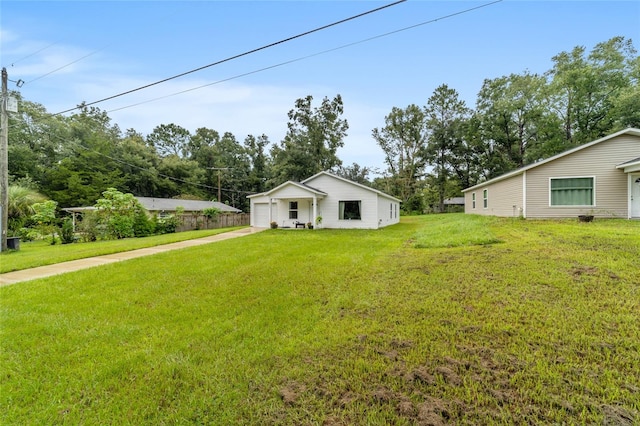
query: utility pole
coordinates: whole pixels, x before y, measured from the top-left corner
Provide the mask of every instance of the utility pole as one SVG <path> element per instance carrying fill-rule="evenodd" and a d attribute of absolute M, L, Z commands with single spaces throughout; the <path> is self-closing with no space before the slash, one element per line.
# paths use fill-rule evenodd
<path fill-rule="evenodd" d="M 218 185 L 217 191 L 218 189 L 218 195 L 217 193 L 218 198 L 217 201 L 221 203 L 221 171 L 226 170 L 231 170 L 231 168 L 217 168 L 211 167 L 206 169 L 213 170 L 217 170 L 218 172 Z"/>
<path fill-rule="evenodd" d="M 8 78 L 8 74 L 5 67 L 3 67 L 1 77 L 2 92 L 0 106 L 0 179 L 1 229 L 1 244 L 0 251 L 7 251 L 8 212 L 8 114 L 7 110 L 8 94 L 7 86 Z"/>

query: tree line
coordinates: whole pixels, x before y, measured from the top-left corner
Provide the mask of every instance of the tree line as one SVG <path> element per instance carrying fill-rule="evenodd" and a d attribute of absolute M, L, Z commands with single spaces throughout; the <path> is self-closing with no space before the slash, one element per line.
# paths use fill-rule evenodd
<path fill-rule="evenodd" d="M 468 107 L 455 89 L 443 84 L 436 89 L 423 106 L 393 107 L 381 127 L 372 130 L 372 139 L 384 153 L 385 163 L 382 170 L 359 164 L 343 165 L 336 151 L 342 147 L 349 128 L 341 96 L 326 97 L 315 107 L 311 95 L 297 100 L 288 114 L 287 133 L 281 142 L 273 143 L 266 134 L 248 135 L 241 141 L 233 134 L 203 127 L 192 132 L 174 123 L 158 125 L 146 136 L 133 129 L 121 130 L 101 109 L 82 105 L 75 114 L 68 116 L 51 116 L 42 105 L 20 98 L 20 112 L 9 117 L 9 166 L 10 184 L 31 188 L 56 201 L 59 207 L 92 206 L 109 187 L 141 197 L 216 199 L 220 187 L 220 201 L 248 211 L 247 195 L 264 191 L 287 180 L 301 180 L 323 170 L 330 170 L 339 175 L 384 191 L 401 199 L 405 211 L 442 210 L 445 198 L 461 195 L 462 189 L 624 128 L 640 126 L 640 61 L 631 40 L 619 36 L 593 46 L 590 51 L 581 46 L 554 56 L 551 69 L 542 74 L 526 72 L 485 80 L 477 96 L 475 108 Z"/>

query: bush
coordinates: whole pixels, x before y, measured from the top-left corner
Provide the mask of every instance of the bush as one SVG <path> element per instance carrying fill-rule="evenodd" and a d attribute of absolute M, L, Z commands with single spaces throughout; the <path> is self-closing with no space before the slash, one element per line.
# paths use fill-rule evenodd
<path fill-rule="evenodd" d="M 175 233 L 179 222 L 178 217 L 171 215 L 170 216 L 160 217 L 154 217 L 155 227 L 156 233 L 160 234 Z"/>
<path fill-rule="evenodd" d="M 62 225 L 60 231 L 60 235 L 62 244 L 67 244 L 72 243 L 75 241 L 73 225 L 73 222 L 71 218 L 68 217 L 63 220 Z"/>
<path fill-rule="evenodd" d="M 137 209 L 137 210 L 134 216 L 133 231 L 135 237 L 145 237 L 151 235 L 155 232 L 155 223 L 149 218 L 144 209 Z"/>
<path fill-rule="evenodd" d="M 97 215 L 95 212 L 85 212 L 82 216 L 82 220 L 78 224 L 78 231 L 82 238 L 83 242 L 89 242 L 96 241 L 101 234 Z"/>

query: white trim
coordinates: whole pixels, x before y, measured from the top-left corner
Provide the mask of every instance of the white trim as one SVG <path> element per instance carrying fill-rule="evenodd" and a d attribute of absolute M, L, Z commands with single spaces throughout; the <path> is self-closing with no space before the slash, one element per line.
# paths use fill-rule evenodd
<path fill-rule="evenodd" d="M 484 210 L 488 209 L 489 199 L 488 188 L 484 188 L 483 191 L 483 208 Z"/>
<path fill-rule="evenodd" d="M 515 176 L 524 172 L 527 170 L 537 167 L 586 148 L 622 135 L 627 134 L 640 137 L 640 129 L 632 128 L 628 128 L 599 139 L 574 148 L 533 164 L 528 165 L 524 167 L 507 173 L 497 177 L 465 189 L 462 191 L 463 193 L 480 187 L 486 185 L 494 183 Z"/>
<path fill-rule="evenodd" d="M 628 219 L 636 218 L 636 216 L 633 216 L 633 184 L 635 183 L 635 179 L 639 179 L 640 177 L 640 173 L 628 173 Z"/>
<path fill-rule="evenodd" d="M 621 164 L 616 166 L 617 169 L 622 169 L 626 173 L 636 172 L 640 171 L 640 159 L 635 159 L 637 160 L 632 160 Z"/>
<path fill-rule="evenodd" d="M 523 177 L 522 181 L 523 185 L 522 191 L 523 195 L 522 204 L 522 217 L 525 218 L 527 217 L 526 213 L 527 209 L 527 174 L 525 170 L 523 173 Z"/>
<path fill-rule="evenodd" d="M 592 208 L 597 207 L 596 196 L 596 175 L 590 176 L 568 176 L 548 177 L 548 198 L 549 208 L 581 208 L 588 207 Z M 558 180 L 561 179 L 578 179 L 580 178 L 589 178 L 593 179 L 593 188 L 592 186 L 593 196 L 592 205 L 551 205 L 551 181 L 554 179 Z"/>

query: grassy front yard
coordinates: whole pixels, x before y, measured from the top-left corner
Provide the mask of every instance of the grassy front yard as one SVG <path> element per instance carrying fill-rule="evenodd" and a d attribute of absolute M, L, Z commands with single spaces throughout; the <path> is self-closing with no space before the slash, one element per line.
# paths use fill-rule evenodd
<path fill-rule="evenodd" d="M 191 231 L 159 235 L 142 238 L 131 238 L 116 240 L 105 240 L 87 243 L 63 244 L 52 245 L 46 241 L 22 242 L 20 251 L 8 251 L 0 253 L 0 273 L 4 273 L 19 270 L 54 264 L 67 261 L 133 250 L 209 236 L 231 231 L 241 227 Z"/>
<path fill-rule="evenodd" d="M 527 221 L 457 215 L 405 217 L 399 225 L 376 231 L 302 231 L 272 230 L 241 238 L 1 288 L 0 424 L 346 424 L 632 424 L 640 422 L 640 222 L 603 219 L 587 224 L 570 221 Z"/>

